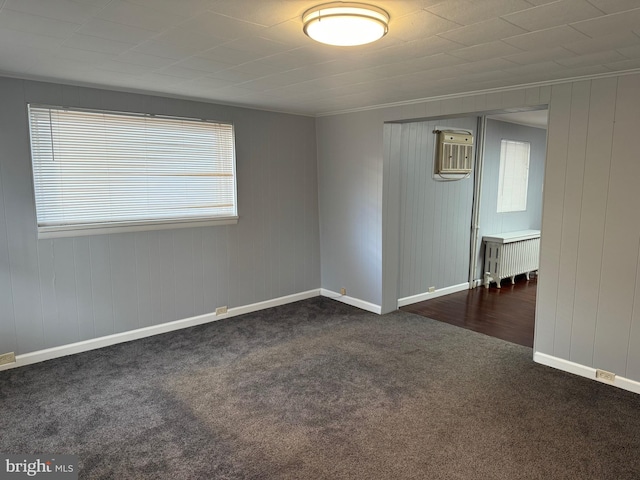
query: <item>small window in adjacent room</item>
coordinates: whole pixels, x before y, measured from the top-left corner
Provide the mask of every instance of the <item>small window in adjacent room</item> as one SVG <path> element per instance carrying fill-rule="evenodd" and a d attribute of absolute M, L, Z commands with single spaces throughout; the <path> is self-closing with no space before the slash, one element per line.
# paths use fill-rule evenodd
<path fill-rule="evenodd" d="M 32 163 L 39 238 L 83 235 L 138 230 L 235 223 L 237 219 L 234 125 L 193 119 L 29 105 Z"/>
<path fill-rule="evenodd" d="M 527 196 L 530 153 L 530 144 L 527 142 L 521 142 L 509 140 L 502 140 L 501 145 L 499 179 L 497 209 L 497 213 L 506 212 L 510 212 L 525 211 L 527 207 Z"/>

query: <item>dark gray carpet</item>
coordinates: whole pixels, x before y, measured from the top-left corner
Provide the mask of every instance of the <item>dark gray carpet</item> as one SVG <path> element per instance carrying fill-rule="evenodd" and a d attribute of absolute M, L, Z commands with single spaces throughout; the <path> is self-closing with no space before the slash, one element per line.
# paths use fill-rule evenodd
<path fill-rule="evenodd" d="M 640 396 L 532 363 L 532 350 L 400 311 L 380 317 L 322 297 L 176 332 L 0 373 L 0 453 L 66 453 L 80 455 L 82 479 L 506 479 L 640 479 Z"/>

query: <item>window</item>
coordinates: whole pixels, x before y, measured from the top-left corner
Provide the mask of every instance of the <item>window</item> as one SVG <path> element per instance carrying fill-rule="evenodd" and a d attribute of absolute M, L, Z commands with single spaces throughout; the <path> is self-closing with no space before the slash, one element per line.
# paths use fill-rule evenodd
<path fill-rule="evenodd" d="M 192 119 L 29 105 L 32 162 L 39 238 L 81 235 L 122 231 L 230 223 L 237 222 L 234 134 L 233 125 Z"/>
<path fill-rule="evenodd" d="M 526 211 L 530 154 L 530 144 L 527 142 L 522 142 L 507 140 L 502 140 L 501 145 L 499 179 L 497 209 L 497 213 L 508 212 Z"/>

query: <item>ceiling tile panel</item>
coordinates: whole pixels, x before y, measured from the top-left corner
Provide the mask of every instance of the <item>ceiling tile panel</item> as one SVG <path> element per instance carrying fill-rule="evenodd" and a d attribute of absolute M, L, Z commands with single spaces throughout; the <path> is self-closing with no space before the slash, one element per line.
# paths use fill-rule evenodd
<path fill-rule="evenodd" d="M 196 32 L 205 35 L 211 35 L 219 38 L 223 38 L 227 41 L 258 34 L 267 28 L 257 24 L 239 20 L 213 12 L 204 12 L 198 16 L 181 23 L 179 29 Z"/>
<path fill-rule="evenodd" d="M 503 57 L 521 52 L 519 48 L 505 43 L 502 41 L 496 41 L 464 48 L 452 51 L 450 54 L 469 61 L 479 61 L 494 58 Z"/>
<path fill-rule="evenodd" d="M 596 64 L 606 64 L 624 60 L 627 58 L 615 51 L 605 51 L 587 55 L 582 55 L 558 60 L 555 62 L 569 68 L 584 67 Z"/>
<path fill-rule="evenodd" d="M 57 58 L 63 58 L 83 62 L 86 64 L 91 64 L 98 65 L 115 58 L 115 54 L 103 53 L 63 46 L 56 49 L 51 55 Z"/>
<path fill-rule="evenodd" d="M 26 32 L 19 31 L 5 28 L 0 28 L 0 46 L 4 47 L 4 51 L 6 55 L 10 55 L 14 54 L 28 57 L 33 51 L 30 49 L 42 49 L 50 51 L 55 49 L 63 43 L 65 39 L 58 37 L 54 37 Z"/>
<path fill-rule="evenodd" d="M 640 69 L 640 58 L 636 58 L 632 59 L 629 59 L 617 62 L 606 64 L 605 66 L 611 70 L 616 71 L 622 71 Z"/>
<path fill-rule="evenodd" d="M 424 38 L 445 32 L 460 27 L 460 25 L 445 19 L 426 11 L 420 11 L 413 14 L 407 15 L 389 23 L 389 34 L 404 41 L 409 41 Z"/>
<path fill-rule="evenodd" d="M 3 8 L 16 11 L 73 23 L 83 23 L 89 19 L 98 12 L 109 0 L 94 3 L 88 2 L 80 2 L 69 0 L 6 0 Z"/>
<path fill-rule="evenodd" d="M 0 28 L 4 28 L 39 35 L 49 36 L 59 38 L 66 38 L 74 32 L 77 28 L 81 26 L 79 23 L 64 21 L 32 14 L 19 12 L 5 8 L 0 9 Z"/>
<path fill-rule="evenodd" d="M 270 64 L 266 62 L 258 61 L 252 61 L 233 67 L 231 70 L 235 72 L 239 72 L 251 74 L 254 77 L 260 78 L 281 71 L 280 67 L 275 66 Z"/>
<path fill-rule="evenodd" d="M 505 69 L 504 71 L 510 74 L 517 75 L 530 75 L 540 73 L 559 72 L 565 69 L 565 67 L 555 62 L 550 61 L 544 62 L 532 64 L 515 66 Z"/>
<path fill-rule="evenodd" d="M 519 27 L 513 25 L 499 18 L 495 18 L 467 26 L 448 31 L 440 34 L 440 36 L 452 41 L 468 46 L 494 41 L 528 32 Z"/>
<path fill-rule="evenodd" d="M 202 53 L 213 47 L 224 43 L 225 39 L 202 34 L 198 32 L 175 28 L 154 37 L 153 40 L 143 43 L 136 47 L 135 50 L 152 55 L 163 56 L 179 59 Z"/>
<path fill-rule="evenodd" d="M 633 46 L 617 49 L 617 51 L 627 58 L 634 59 L 636 58 L 640 58 L 640 45 L 636 45 L 634 46 Z"/>
<path fill-rule="evenodd" d="M 266 2 L 251 2 L 249 7 L 246 2 L 235 0 L 218 0 L 212 2 L 210 9 L 215 12 L 238 19 L 241 19 L 268 27 L 293 19 L 297 20 L 301 23 L 302 14 L 309 8 L 316 4 L 305 0 L 278 0 Z"/>
<path fill-rule="evenodd" d="M 160 10 L 167 13 L 176 15 L 189 17 L 194 16 L 206 11 L 214 4 L 213 0 L 138 0 L 126 0 L 130 3 L 143 6 L 152 9 Z"/>
<path fill-rule="evenodd" d="M 156 32 L 136 27 L 125 25 L 118 23 L 105 21 L 97 18 L 94 18 L 76 30 L 80 33 L 92 36 L 131 43 L 138 43 L 147 40 L 156 34 Z"/>
<path fill-rule="evenodd" d="M 475 62 L 466 62 L 459 65 L 458 67 L 461 71 L 472 72 L 481 72 L 485 71 L 490 72 L 494 72 L 508 68 L 516 66 L 517 64 L 503 58 L 494 58 Z"/>
<path fill-rule="evenodd" d="M 48 56 L 47 52 L 42 51 L 41 53 L 36 54 L 26 57 L 11 49 L 6 50 L 6 45 L 0 45 L 0 58 L 2 58 L 2 62 L 0 66 L 0 72 L 4 74 L 14 75 L 31 71 L 32 67 L 39 64 L 40 58 L 44 58 Z"/>
<path fill-rule="evenodd" d="M 454 65 L 458 65 L 466 62 L 462 58 L 446 54 L 438 54 L 424 57 L 410 60 L 408 64 L 413 66 L 413 70 L 416 71 Z M 395 64 L 389 65 L 393 70 Z"/>
<path fill-rule="evenodd" d="M 504 42 L 523 50 L 532 51 L 559 46 L 588 39 L 587 36 L 568 26 L 561 26 L 545 30 L 541 30 L 504 39 Z"/>
<path fill-rule="evenodd" d="M 638 30 L 640 23 L 640 8 L 630 11 L 619 13 L 584 21 L 572 23 L 573 28 L 593 38 L 610 35 L 616 32 Z"/>
<path fill-rule="evenodd" d="M 157 69 L 154 72 L 159 74 L 172 76 L 188 80 L 192 80 L 206 76 L 207 72 L 200 70 L 193 69 L 179 65 L 174 64 L 163 68 Z"/>
<path fill-rule="evenodd" d="M 639 7 L 638 0 L 587 0 L 594 6 L 607 14 L 616 13 L 624 11 L 631 10 Z"/>
<path fill-rule="evenodd" d="M 158 32 L 175 25 L 189 17 L 183 15 L 140 5 L 122 0 L 112 0 L 106 7 L 99 12 L 97 18 L 107 21 Z"/>
<path fill-rule="evenodd" d="M 281 43 L 295 46 L 313 41 L 304 34 L 302 28 L 302 22 L 297 19 L 283 22 L 279 24 L 266 28 L 259 33 L 261 37 Z"/>
<path fill-rule="evenodd" d="M 99 68 L 112 72 L 132 74 L 137 75 L 150 72 L 153 68 L 151 67 L 140 64 L 136 64 L 114 60 L 109 61 L 101 62 Z"/>
<path fill-rule="evenodd" d="M 511 62 L 523 65 L 539 63 L 547 61 L 552 61 L 564 58 L 576 56 L 575 53 L 562 47 L 552 47 L 543 49 L 524 52 L 513 55 L 506 56 L 505 59 Z"/>
<path fill-rule="evenodd" d="M 566 44 L 565 48 L 577 54 L 586 55 L 593 53 L 632 46 L 640 44 L 640 37 L 632 32 L 628 31 L 622 31 L 612 35 L 602 36 L 599 37 Z"/>
<path fill-rule="evenodd" d="M 234 49 L 224 45 L 221 45 L 216 47 L 206 50 L 198 54 L 197 56 L 218 62 L 227 63 L 234 65 L 244 63 L 262 58 L 267 55 L 265 53 L 256 51 L 243 51 Z"/>
<path fill-rule="evenodd" d="M 175 62 L 175 60 L 169 58 L 150 55 L 134 51 L 127 51 L 118 56 L 117 60 L 122 62 L 138 64 L 154 68 L 160 68 L 171 64 Z"/>
<path fill-rule="evenodd" d="M 200 71 L 200 72 L 211 73 L 232 68 L 234 65 L 230 63 L 221 62 L 197 56 L 193 56 L 174 64 L 175 66 Z"/>
<path fill-rule="evenodd" d="M 599 10 L 585 0 L 560 0 L 512 14 L 504 15 L 502 18 L 513 24 L 521 27 L 529 31 L 536 31 L 570 23 L 575 21 L 588 19 L 605 15 Z"/>
<path fill-rule="evenodd" d="M 498 17 L 511 13 L 526 9 L 531 8 L 531 4 L 524 0 L 485 0 L 481 1 L 473 0 L 454 0 L 446 2 L 442 2 L 427 8 L 426 10 L 450 21 L 463 25 L 468 25 Z"/>
<path fill-rule="evenodd" d="M 231 49 L 246 52 L 250 52 L 258 54 L 261 56 L 265 56 L 292 50 L 291 46 L 260 37 L 249 37 L 237 40 L 224 44 Z"/>
<path fill-rule="evenodd" d="M 115 54 L 119 54 L 124 52 L 135 46 L 135 44 L 81 34 L 74 34 L 64 41 L 63 46 L 73 48 L 85 50 L 102 53 Z"/>

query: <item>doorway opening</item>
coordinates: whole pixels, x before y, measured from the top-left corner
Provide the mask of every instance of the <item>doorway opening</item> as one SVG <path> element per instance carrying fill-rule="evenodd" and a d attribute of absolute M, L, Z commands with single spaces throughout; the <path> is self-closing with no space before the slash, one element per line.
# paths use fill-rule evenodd
<path fill-rule="evenodd" d="M 486 238 L 507 237 L 527 232 L 530 236 L 540 235 L 544 170 L 546 157 L 547 109 L 526 111 L 493 113 L 482 117 L 463 117 L 448 120 L 454 126 L 476 120 L 477 126 L 474 131 L 478 144 L 475 169 L 468 184 L 457 182 L 456 187 L 424 182 L 422 191 L 416 187 L 419 176 L 416 158 L 424 157 L 420 149 L 420 135 L 425 135 L 437 122 L 418 122 L 403 126 L 400 157 L 406 190 L 401 190 L 401 229 L 398 306 L 405 310 L 529 347 L 533 346 L 537 279 L 537 251 L 534 263 L 504 278 L 487 277 L 485 258 Z M 461 280 L 460 269 L 467 266 L 467 277 Z M 459 227 L 469 216 L 466 231 Z M 431 265 L 424 263 L 423 258 L 430 258 Z M 475 288 L 486 284 L 488 288 Z"/>

